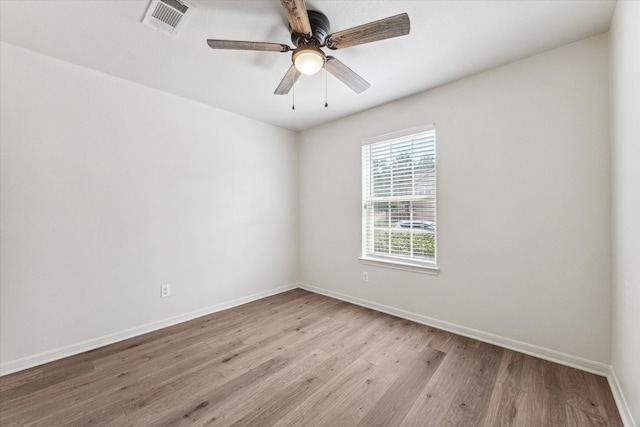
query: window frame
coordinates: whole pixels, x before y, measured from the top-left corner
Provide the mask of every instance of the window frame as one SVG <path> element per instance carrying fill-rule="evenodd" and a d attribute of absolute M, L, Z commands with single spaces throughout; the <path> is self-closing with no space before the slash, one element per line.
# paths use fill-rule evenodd
<path fill-rule="evenodd" d="M 370 158 L 366 154 L 365 150 L 370 150 L 371 146 L 377 145 L 399 143 L 404 140 L 410 140 L 424 134 L 433 134 L 434 146 L 434 159 L 433 184 L 435 189 L 433 197 L 434 209 L 433 215 L 434 223 L 437 224 L 437 155 L 437 137 L 435 131 L 435 125 L 429 124 L 392 133 L 364 139 L 362 143 L 361 159 L 362 201 L 362 222 L 361 239 L 362 245 L 360 258 L 361 263 L 395 269 L 405 270 L 423 273 L 438 274 L 439 270 L 437 263 L 437 236 L 438 228 L 436 224 L 434 232 L 434 260 L 427 260 L 409 256 L 374 253 L 371 246 L 373 242 L 368 241 L 370 223 L 371 219 L 367 204 L 372 203 L 370 199 L 371 183 L 373 179 L 371 175 Z M 412 188 L 415 188 L 416 180 L 412 178 Z"/>

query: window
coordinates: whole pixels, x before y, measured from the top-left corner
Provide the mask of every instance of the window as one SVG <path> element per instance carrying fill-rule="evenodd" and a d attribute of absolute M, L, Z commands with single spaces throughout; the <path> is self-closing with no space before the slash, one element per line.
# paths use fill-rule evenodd
<path fill-rule="evenodd" d="M 436 269 L 436 134 L 432 125 L 399 133 L 365 140 L 362 148 L 363 202 L 362 260 L 366 261 L 387 263 L 391 266 L 423 267 Z"/>

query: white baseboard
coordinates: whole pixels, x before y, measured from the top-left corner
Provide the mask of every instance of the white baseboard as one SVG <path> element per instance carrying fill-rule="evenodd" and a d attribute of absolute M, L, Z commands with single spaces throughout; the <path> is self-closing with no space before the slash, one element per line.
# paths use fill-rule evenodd
<path fill-rule="evenodd" d="M 614 369 L 611 366 L 607 377 L 613 396 L 621 416 L 623 423 L 625 427 L 637 427 L 633 419 L 630 409 L 622 391 L 622 389 L 617 377 Z"/>
<path fill-rule="evenodd" d="M 422 324 L 495 345 L 543 359 L 606 377 L 610 371 L 610 365 L 585 359 L 542 347 L 462 326 L 374 302 L 317 287 L 303 283 L 299 283 L 300 288 L 316 293 L 331 297 L 389 314 Z"/>
<path fill-rule="evenodd" d="M 299 287 L 297 283 L 294 283 L 269 290 L 190 312 L 115 333 L 56 349 L 37 354 L 16 360 L 0 364 L 0 376 L 10 374 L 84 352 L 167 327 L 171 326 L 203 316 L 238 306 L 250 302 L 291 290 Z"/>

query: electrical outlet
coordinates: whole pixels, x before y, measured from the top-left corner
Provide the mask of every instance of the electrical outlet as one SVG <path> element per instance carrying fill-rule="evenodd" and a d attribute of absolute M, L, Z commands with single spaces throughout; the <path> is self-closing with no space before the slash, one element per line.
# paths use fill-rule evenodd
<path fill-rule="evenodd" d="M 170 284 L 166 284 L 161 286 L 161 298 L 169 297 L 171 294 L 171 286 Z"/>
<path fill-rule="evenodd" d="M 369 280 L 368 272 L 364 271 L 362 273 L 362 281 L 364 282 L 368 282 Z"/>

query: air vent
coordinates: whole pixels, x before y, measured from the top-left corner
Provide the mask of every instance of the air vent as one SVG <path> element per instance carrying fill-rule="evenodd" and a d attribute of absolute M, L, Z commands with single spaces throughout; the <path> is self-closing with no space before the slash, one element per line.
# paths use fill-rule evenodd
<path fill-rule="evenodd" d="M 186 20 L 192 11 L 193 6 L 178 0 L 152 0 L 144 17 L 142 23 L 171 36 L 175 38 L 183 26 Z"/>

